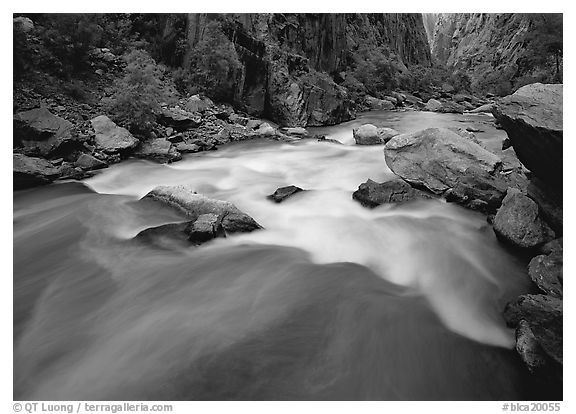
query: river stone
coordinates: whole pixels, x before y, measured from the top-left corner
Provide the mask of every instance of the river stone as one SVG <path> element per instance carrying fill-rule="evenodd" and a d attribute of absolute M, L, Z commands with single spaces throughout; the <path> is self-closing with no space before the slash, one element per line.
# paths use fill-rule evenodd
<path fill-rule="evenodd" d="M 368 106 L 371 110 L 391 110 L 395 108 L 396 99 L 394 97 L 394 103 L 388 100 L 384 100 L 380 99 L 370 96 L 366 96 L 365 101 Z"/>
<path fill-rule="evenodd" d="M 221 218 L 217 214 L 211 213 L 200 215 L 195 221 L 189 224 L 185 231 L 188 235 L 188 240 L 196 244 L 200 244 L 218 237 L 225 237 L 225 233 L 222 224 Z"/>
<path fill-rule="evenodd" d="M 138 145 L 139 141 L 134 137 L 130 133 L 127 129 L 118 126 L 105 115 L 101 115 L 92 119 L 91 122 L 93 128 L 96 134 L 95 138 L 96 146 L 103 151 L 107 153 L 115 153 L 124 152 L 133 149 Z"/>
<path fill-rule="evenodd" d="M 79 157 L 74 164 L 74 165 L 83 169 L 84 170 L 91 170 L 100 169 L 108 167 L 106 163 L 96 158 L 91 155 L 83 153 Z"/>
<path fill-rule="evenodd" d="M 435 99 L 429 99 L 424 108 L 427 111 L 445 113 L 463 113 L 464 109 L 462 106 L 454 102 L 448 101 L 442 102 Z"/>
<path fill-rule="evenodd" d="M 383 204 L 392 203 L 401 203 L 413 200 L 419 198 L 429 198 L 428 194 L 413 188 L 403 180 L 398 177 L 383 183 L 378 183 L 370 179 L 360 185 L 358 189 L 352 194 L 352 198 L 359 202 L 364 206 L 369 208 L 373 208 Z"/>
<path fill-rule="evenodd" d="M 393 137 L 400 134 L 399 132 L 393 129 L 383 127 L 379 128 L 371 124 L 365 124 L 360 127 L 353 130 L 353 134 L 355 141 L 357 145 L 376 145 L 384 143 L 388 141 Z"/>
<path fill-rule="evenodd" d="M 200 98 L 199 95 L 194 95 L 189 98 L 186 102 L 185 107 L 186 111 L 193 112 L 191 113 L 198 112 L 203 112 L 214 105 L 212 101 L 206 98 L 204 99 Z"/>
<path fill-rule="evenodd" d="M 155 188 L 143 197 L 143 199 L 153 200 L 176 209 L 193 221 L 197 220 L 200 215 L 207 214 L 216 214 L 219 218 L 226 233 L 245 232 L 249 232 L 262 228 L 254 219 L 241 211 L 233 204 L 229 202 L 213 199 L 204 196 L 196 193 L 190 187 L 179 185 L 181 186 L 159 186 Z"/>
<path fill-rule="evenodd" d="M 52 114 L 47 108 L 38 108 L 18 113 L 14 115 L 13 122 L 14 131 L 13 133 L 14 145 L 17 147 L 23 147 L 23 151 L 26 155 L 47 157 L 50 156 L 63 156 L 82 148 L 82 141 L 78 135 L 73 133 L 73 125 L 71 122 Z"/>
<path fill-rule="evenodd" d="M 13 154 L 13 182 L 14 190 L 18 190 L 45 184 L 48 184 L 60 176 L 60 170 L 47 160 L 35 157 L 31 157 L 21 154 Z"/>
<path fill-rule="evenodd" d="M 195 144 L 191 144 L 183 142 L 179 142 L 175 144 L 176 150 L 181 153 L 195 153 L 200 151 L 200 147 L 199 146 Z"/>
<path fill-rule="evenodd" d="M 294 127 L 290 128 L 282 128 L 282 132 L 288 135 L 302 137 L 306 137 L 309 135 L 307 130 L 305 128 L 301 127 Z"/>
<path fill-rule="evenodd" d="M 557 235 L 561 235 L 563 231 L 563 189 L 550 186 L 538 178 L 533 176 L 530 180 L 527 186 L 527 195 L 537 203 L 540 209 L 540 212 L 545 221 L 550 225 Z"/>
<path fill-rule="evenodd" d="M 562 187 L 563 173 L 563 84 L 545 84 L 535 83 L 520 88 L 515 93 L 500 100 L 491 111 L 507 133 L 521 163 L 550 186 Z"/>
<path fill-rule="evenodd" d="M 471 113 L 491 113 L 492 109 L 493 109 L 494 105 L 493 103 L 487 103 L 469 111 Z"/>
<path fill-rule="evenodd" d="M 168 163 L 182 159 L 181 155 L 176 148 L 171 142 L 164 138 L 158 138 L 142 142 L 141 144 L 134 153 L 135 157 L 153 160 L 162 163 Z"/>
<path fill-rule="evenodd" d="M 202 118 L 197 114 L 186 111 L 180 108 L 175 107 L 173 108 L 162 108 L 161 113 L 158 119 L 159 123 L 165 126 L 172 127 L 180 133 L 189 129 L 196 128 L 202 124 Z"/>
<path fill-rule="evenodd" d="M 562 346 L 563 338 L 563 302 L 561 299 L 547 295 L 522 295 L 514 301 L 507 304 L 504 313 L 504 317 L 508 325 L 512 327 L 518 327 L 522 320 L 526 321 L 534 337 L 545 352 L 551 359 L 560 364 L 563 364 L 563 350 Z"/>
<path fill-rule="evenodd" d="M 554 231 L 540 218 L 538 206 L 535 202 L 518 190 L 509 188 L 505 197 L 494 219 L 494 231 L 499 239 L 519 248 L 530 249 L 536 248 L 554 239 Z"/>
<path fill-rule="evenodd" d="M 260 136 L 273 136 L 277 135 L 275 128 L 270 125 L 269 123 L 263 122 L 258 127 L 255 131 L 256 134 Z"/>
<path fill-rule="evenodd" d="M 415 187 L 424 188 L 435 194 L 443 195 L 451 201 L 455 201 L 470 207 L 475 206 L 479 209 L 489 212 L 495 211 L 504 197 L 508 186 L 500 174 L 502 163 L 500 158 L 468 139 L 462 137 L 449 129 L 441 128 L 430 128 L 412 133 L 395 136 L 385 146 L 385 160 L 389 168 L 397 175 Z"/>
<path fill-rule="evenodd" d="M 533 282 L 546 294 L 560 298 L 563 298 L 563 250 L 561 242 L 554 240 L 543 247 L 543 251 L 549 250 L 548 254 L 539 255 L 531 259 L 528 268 L 528 273 Z"/>
<path fill-rule="evenodd" d="M 281 203 L 281 202 L 297 193 L 304 191 L 302 188 L 292 185 L 284 187 L 278 188 L 275 192 L 267 197 L 268 199 L 273 201 L 277 203 Z"/>

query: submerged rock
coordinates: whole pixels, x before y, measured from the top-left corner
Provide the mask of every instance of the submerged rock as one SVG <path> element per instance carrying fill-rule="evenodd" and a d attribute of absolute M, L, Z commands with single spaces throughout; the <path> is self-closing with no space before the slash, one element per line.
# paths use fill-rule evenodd
<path fill-rule="evenodd" d="M 435 194 L 444 196 L 450 201 L 455 201 L 464 205 L 489 212 L 497 209 L 505 195 L 508 185 L 500 173 L 502 161 L 496 156 L 472 141 L 444 128 L 431 128 L 412 133 L 395 136 L 385 145 L 385 160 L 389 168 L 396 174 L 416 188 L 424 188 Z"/>
<path fill-rule="evenodd" d="M 430 196 L 422 191 L 413 188 L 401 178 L 396 178 L 382 183 L 378 183 L 370 179 L 360 185 L 358 189 L 352 194 L 352 198 L 356 200 L 366 207 L 373 208 L 383 204 L 392 203 L 401 203 L 413 200 L 419 198 L 429 198 Z"/>
<path fill-rule="evenodd" d="M 120 153 L 125 152 L 134 148 L 138 145 L 139 141 L 126 129 L 118 126 L 105 115 L 101 115 L 91 120 L 92 127 L 93 127 L 96 134 L 95 138 L 96 146 L 103 151 L 107 153 Z"/>
<path fill-rule="evenodd" d="M 239 210 L 235 205 L 229 202 L 213 199 L 204 196 L 196 193 L 190 188 L 185 186 L 160 186 L 155 188 L 143 197 L 143 199 L 153 200 L 176 209 L 193 221 L 197 221 L 198 217 L 204 214 L 216 214 L 219 218 L 226 233 L 244 232 L 248 232 L 262 228 L 253 218 Z"/>
<path fill-rule="evenodd" d="M 519 190 L 510 188 L 507 193 L 494 219 L 494 231 L 498 238 L 514 246 L 525 249 L 534 249 L 554 239 L 554 232 L 542 219 L 539 214 L 538 205 L 532 200 L 520 192 Z"/>
<path fill-rule="evenodd" d="M 561 187 L 563 174 L 563 84 L 543 84 L 537 83 L 522 87 L 513 94 L 502 99 L 493 108 L 492 112 L 509 136 L 512 145 L 522 164 L 549 185 Z"/>
<path fill-rule="evenodd" d="M 60 170 L 47 160 L 39 158 L 31 157 L 21 154 L 13 154 L 13 182 L 14 190 L 19 190 L 49 183 L 58 178 L 60 174 Z"/>
<path fill-rule="evenodd" d="M 273 201 L 279 203 L 299 192 L 306 191 L 301 188 L 293 185 L 284 187 L 278 188 L 275 192 L 267 197 L 268 199 Z"/>

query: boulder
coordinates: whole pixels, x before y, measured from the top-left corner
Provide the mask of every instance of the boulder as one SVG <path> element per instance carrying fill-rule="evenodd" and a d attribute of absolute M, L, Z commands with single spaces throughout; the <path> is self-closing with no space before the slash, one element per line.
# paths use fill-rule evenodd
<path fill-rule="evenodd" d="M 360 127 L 353 130 L 353 135 L 357 145 L 376 145 L 384 143 L 388 141 L 393 137 L 400 134 L 399 132 L 393 129 L 383 127 L 379 128 L 371 124 L 365 124 Z"/>
<path fill-rule="evenodd" d="M 88 154 L 82 153 L 79 157 L 74 164 L 77 167 L 79 167 L 84 170 L 94 170 L 98 169 L 107 168 L 108 164 Z"/>
<path fill-rule="evenodd" d="M 302 137 L 306 137 L 309 135 L 307 130 L 305 128 L 299 127 L 293 127 L 291 128 L 282 128 L 282 132 L 288 135 L 293 136 Z"/>
<path fill-rule="evenodd" d="M 71 122 L 52 114 L 47 108 L 37 108 L 31 110 L 18 113 L 14 116 L 13 121 L 14 133 L 13 131 L 14 147 L 23 147 L 23 151 L 26 155 L 47 157 L 50 156 L 63 156 L 82 148 L 82 140 L 78 135 L 73 133 L 73 125 Z"/>
<path fill-rule="evenodd" d="M 234 204 L 224 201 L 212 199 L 196 193 L 190 188 L 185 186 L 160 186 L 155 188 L 143 197 L 143 199 L 156 201 L 173 208 L 179 211 L 192 221 L 196 221 L 202 214 L 216 214 L 219 218 L 226 233 L 245 232 L 249 232 L 262 228 L 255 220 L 238 209 Z"/>
<path fill-rule="evenodd" d="M 185 131 L 189 129 L 196 128 L 202 124 L 202 118 L 197 114 L 186 111 L 176 107 L 174 108 L 163 108 L 158 119 L 159 123 L 165 126 L 171 127 L 180 132 Z"/>
<path fill-rule="evenodd" d="M 253 129 L 257 129 L 264 121 L 256 119 L 251 119 L 253 120 L 249 120 L 246 125 L 246 128 Z"/>
<path fill-rule="evenodd" d="M 271 200 L 277 203 L 281 203 L 281 202 L 297 193 L 304 191 L 302 188 L 292 185 L 284 187 L 278 188 L 275 192 L 267 197 L 267 199 Z"/>
<path fill-rule="evenodd" d="M 441 102 L 441 101 L 434 99 L 429 99 L 424 108 L 427 111 L 445 113 L 460 113 L 460 114 L 464 112 L 464 108 L 460 105 L 454 102 L 448 101 Z"/>
<path fill-rule="evenodd" d="M 502 99 L 494 106 L 492 113 L 506 132 L 522 164 L 549 185 L 560 188 L 562 186 L 563 170 L 563 84 L 543 84 L 537 83 L 522 87 L 513 94 Z"/>
<path fill-rule="evenodd" d="M 91 123 L 96 135 L 95 136 L 95 142 L 97 147 L 106 153 L 110 154 L 119 153 L 124 153 L 134 148 L 138 145 L 139 141 L 134 137 L 130 133 L 127 129 L 118 126 L 105 115 L 101 115 L 92 119 Z"/>
<path fill-rule="evenodd" d="M 544 373 L 548 376 L 555 377 L 561 376 L 563 360 L 563 303 L 561 299 L 546 295 L 522 295 L 514 301 L 507 304 L 504 313 L 504 317 L 508 325 L 516 328 L 517 343 L 516 348 L 529 369 L 533 372 L 539 374 Z"/>
<path fill-rule="evenodd" d="M 446 128 L 430 128 L 412 133 L 397 135 L 385 145 L 385 160 L 388 166 L 393 172 L 416 188 L 424 188 L 435 194 L 442 195 L 450 201 L 455 201 L 469 207 L 489 212 L 496 210 L 504 197 L 508 186 L 505 177 L 500 174 L 502 162 L 498 157 L 472 141 Z"/>
<path fill-rule="evenodd" d="M 139 158 L 143 158 L 148 159 L 162 163 L 168 163 L 182 159 L 181 155 L 176 148 L 171 142 L 164 138 L 158 138 L 142 142 L 133 155 Z"/>
<path fill-rule="evenodd" d="M 561 235 L 563 231 L 563 192 L 562 188 L 558 188 L 546 185 L 544 182 L 536 177 L 531 177 L 527 189 L 527 195 L 537 203 L 539 207 L 541 215 L 557 234 L 557 235 Z"/>
<path fill-rule="evenodd" d="M 539 255 L 531 259 L 528 268 L 528 273 L 533 282 L 538 286 L 540 290 L 549 295 L 561 298 L 563 297 L 563 251 L 561 242 L 554 246 L 548 254 Z"/>
<path fill-rule="evenodd" d="M 13 182 L 14 190 L 19 190 L 49 183 L 58 178 L 60 174 L 60 170 L 47 160 L 39 158 L 31 157 L 21 154 L 13 154 Z"/>
<path fill-rule="evenodd" d="M 413 188 L 401 178 L 396 178 L 382 183 L 378 183 L 370 179 L 360 185 L 358 189 L 352 194 L 352 198 L 364 206 L 369 208 L 373 208 L 383 204 L 392 203 L 402 203 L 419 198 L 429 198 L 430 196 L 422 191 Z"/>
<path fill-rule="evenodd" d="M 380 99 L 370 96 L 366 96 L 365 101 L 368 107 L 372 110 L 391 110 L 395 108 L 395 104 L 388 100 L 384 100 Z"/>
<path fill-rule="evenodd" d="M 266 136 L 276 136 L 277 132 L 275 128 L 270 125 L 269 123 L 264 122 L 259 125 L 259 126 L 255 131 L 256 134 L 263 137 Z"/>
<path fill-rule="evenodd" d="M 197 145 L 183 142 L 179 142 L 175 144 L 176 150 L 181 153 L 195 153 L 200 151 L 202 149 Z"/>
<path fill-rule="evenodd" d="M 493 223 L 495 232 L 499 239 L 519 248 L 528 249 L 534 249 L 554 239 L 554 232 L 542 219 L 539 214 L 538 205 L 531 199 L 517 189 L 509 188 L 500 208 L 499 208 Z"/>
<path fill-rule="evenodd" d="M 221 217 L 218 215 L 213 213 L 201 214 L 194 222 L 189 224 L 185 231 L 188 235 L 188 240 L 195 244 L 200 244 L 218 237 L 225 237 L 225 232 L 223 227 Z"/>
<path fill-rule="evenodd" d="M 194 95 L 186 100 L 185 107 L 186 111 L 194 113 L 195 112 L 202 112 L 215 105 L 210 99 L 206 98 L 202 99 L 199 95 Z"/>
<path fill-rule="evenodd" d="M 33 21 L 29 18 L 21 16 L 19 17 L 13 18 L 13 27 L 25 33 L 28 33 L 34 29 L 34 25 Z"/>

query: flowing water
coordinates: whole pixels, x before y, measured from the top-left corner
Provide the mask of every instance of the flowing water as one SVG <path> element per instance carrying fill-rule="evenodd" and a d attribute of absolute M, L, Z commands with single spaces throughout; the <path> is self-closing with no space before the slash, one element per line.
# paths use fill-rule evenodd
<path fill-rule="evenodd" d="M 512 349 L 514 332 L 506 327 L 500 313 L 507 300 L 529 290 L 524 261 L 501 248 L 484 216 L 437 200 L 367 210 L 352 199 L 351 193 L 368 178 L 381 182 L 393 177 L 385 165 L 382 146 L 366 147 L 303 140 L 292 144 L 256 141 L 228 145 L 214 152 L 195 154 L 168 166 L 135 159 L 111 167 L 83 183 L 62 183 L 14 193 L 14 397 L 20 399 L 63 400 L 285 399 L 502 400 L 532 399 L 526 373 Z M 158 248 L 132 239 L 140 230 L 161 224 L 184 221 L 177 213 L 160 205 L 137 203 L 154 186 L 185 184 L 210 197 L 231 201 L 261 224 L 266 230 L 219 239 L 199 247 Z M 406 132 L 431 126 L 480 126 L 479 138 L 496 149 L 503 134 L 489 125 L 490 118 L 413 112 L 397 113 L 373 112 L 349 123 L 315 130 L 347 144 L 353 143 L 352 127 L 370 121 Z M 277 187 L 293 184 L 309 190 L 276 205 L 266 199 Z"/>

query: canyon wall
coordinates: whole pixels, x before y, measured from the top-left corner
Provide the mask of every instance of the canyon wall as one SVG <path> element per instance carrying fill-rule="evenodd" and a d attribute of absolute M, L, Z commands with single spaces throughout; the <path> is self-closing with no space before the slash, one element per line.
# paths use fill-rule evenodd
<path fill-rule="evenodd" d="M 335 82 L 339 74 L 350 68 L 354 51 L 361 47 L 386 47 L 405 67 L 413 64 L 430 65 L 431 57 L 421 14 L 217 14 L 189 14 L 188 18 L 187 31 L 188 50 L 193 53 L 194 47 L 202 38 L 209 21 L 218 20 L 227 36 L 234 45 L 242 64 L 241 73 L 236 83 L 235 98 L 240 107 L 250 114 L 267 117 L 282 124 L 307 126 L 333 124 L 345 121 L 353 117 L 352 107 L 346 89 Z"/>

